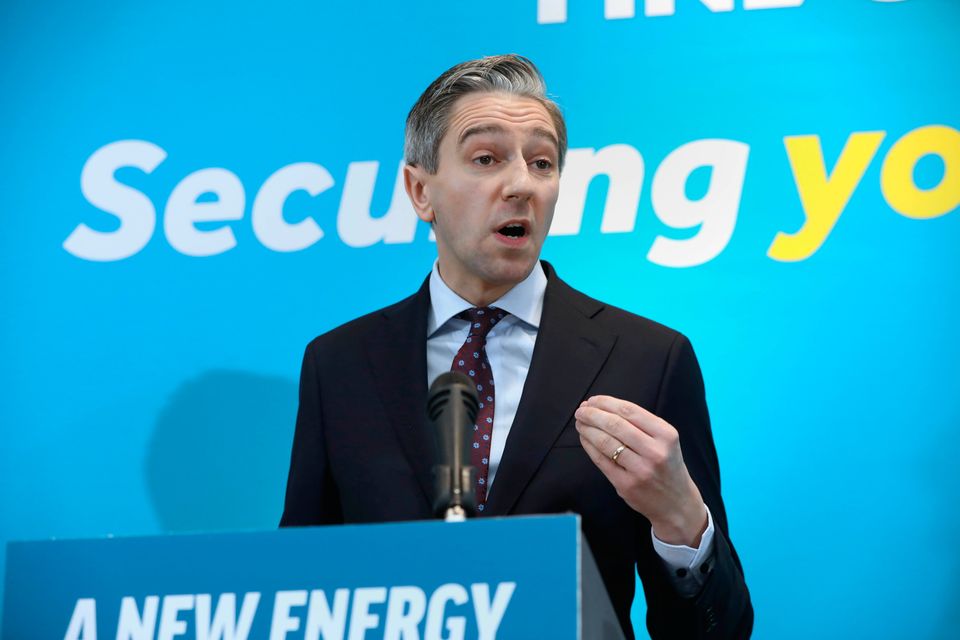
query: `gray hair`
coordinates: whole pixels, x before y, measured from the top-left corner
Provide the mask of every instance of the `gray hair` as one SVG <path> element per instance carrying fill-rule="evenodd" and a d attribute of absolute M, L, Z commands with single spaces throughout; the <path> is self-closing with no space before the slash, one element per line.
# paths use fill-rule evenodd
<path fill-rule="evenodd" d="M 557 131 L 559 147 L 558 167 L 562 169 L 567 148 L 567 135 L 565 122 L 557 104 L 546 95 L 546 87 L 542 75 L 531 60 L 516 54 L 509 54 L 481 58 L 460 63 L 446 71 L 430 84 L 411 109 L 406 120 L 405 141 L 405 158 L 408 165 L 419 166 L 433 175 L 438 169 L 440 143 L 447 130 L 449 117 L 452 106 L 459 98 L 470 93 L 487 92 L 499 92 L 536 100 L 547 110 Z"/>

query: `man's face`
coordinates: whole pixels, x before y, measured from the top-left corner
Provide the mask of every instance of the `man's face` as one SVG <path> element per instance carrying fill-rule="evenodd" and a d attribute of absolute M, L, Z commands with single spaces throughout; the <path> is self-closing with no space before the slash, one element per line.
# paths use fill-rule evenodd
<path fill-rule="evenodd" d="M 438 171 L 430 175 L 418 167 L 407 167 L 405 175 L 407 189 L 420 218 L 435 224 L 440 273 L 447 285 L 470 302 L 480 305 L 493 301 L 525 278 L 536 264 L 551 222 L 559 190 L 557 131 L 547 110 L 536 100 L 499 93 L 474 93 L 461 97 L 452 107 L 448 128 L 439 146 Z"/>

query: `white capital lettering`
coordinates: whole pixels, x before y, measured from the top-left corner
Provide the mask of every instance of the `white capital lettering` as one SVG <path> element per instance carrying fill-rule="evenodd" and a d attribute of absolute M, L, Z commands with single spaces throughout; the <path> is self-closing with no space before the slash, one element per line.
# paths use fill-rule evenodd
<path fill-rule="evenodd" d="M 232 593 L 221 593 L 211 622 L 211 607 L 212 599 L 210 594 L 197 594 L 195 611 L 196 617 L 196 640 L 246 640 L 249 634 L 252 623 L 260 598 L 260 592 L 245 593 L 238 620 L 236 613 L 236 595 Z"/>
<path fill-rule="evenodd" d="M 290 614 L 290 608 L 304 606 L 307 602 L 307 591 L 302 590 L 294 591 L 277 591 L 275 599 L 270 634 L 270 640 L 285 640 L 287 633 L 298 630 L 300 626 L 300 618 Z"/>
<path fill-rule="evenodd" d="M 763 9 L 780 8 L 784 8 L 800 6 L 803 4 L 804 0 L 743 0 L 743 8 L 746 10 Z M 889 1 L 887 0 L 879 0 L 882 1 Z"/>
<path fill-rule="evenodd" d="M 370 604 L 385 603 L 387 596 L 387 589 L 383 587 L 371 587 L 367 588 L 358 588 L 354 590 L 353 603 L 348 640 L 364 640 L 366 630 L 376 628 L 379 623 L 379 615 L 369 612 Z"/>
<path fill-rule="evenodd" d="M 158 633 L 157 640 L 172 640 L 177 636 L 186 634 L 186 622 L 177 618 L 180 612 L 193 609 L 194 605 L 194 595 L 168 595 L 163 598 L 160 620 L 160 625 Z"/>
<path fill-rule="evenodd" d="M 159 597 L 155 595 L 145 597 L 142 617 L 139 612 L 136 601 L 133 597 L 124 597 L 121 602 L 121 608 L 116 640 L 153 640 L 159 606 Z"/>
<path fill-rule="evenodd" d="M 495 640 L 497 631 L 502 621 L 503 616 L 515 590 L 516 582 L 505 582 L 497 585 L 492 604 L 490 600 L 489 585 L 485 583 L 479 583 L 471 585 L 471 590 L 478 629 L 478 640 Z"/>
<path fill-rule="evenodd" d="M 97 640 L 96 614 L 96 603 L 95 599 L 89 598 L 82 598 L 77 600 L 67 629 L 63 640 Z"/>
<path fill-rule="evenodd" d="M 675 14 L 675 0 L 646 0 L 645 7 L 645 16 L 666 16 Z M 734 0 L 699 0 L 705 6 L 712 12 L 728 12 L 734 10 Z"/>
<path fill-rule="evenodd" d="M 143 249 L 149 241 L 154 231 L 156 222 L 156 211 L 152 202 L 141 192 L 116 180 L 113 174 L 122 167 L 133 167 L 149 174 L 167 157 L 166 151 L 150 142 L 138 140 L 125 140 L 108 144 L 95 151 L 84 165 L 81 174 L 81 191 L 86 200 L 94 206 L 117 217 L 120 224 L 116 231 L 105 232 L 97 231 L 82 223 L 75 228 L 63 243 L 63 248 L 74 256 L 91 261 L 114 261 L 128 258 Z"/>
<path fill-rule="evenodd" d="M 604 5 L 604 15 L 606 19 L 626 19 L 635 17 L 635 0 L 605 0 Z"/>
<path fill-rule="evenodd" d="M 350 590 L 344 588 L 335 590 L 332 611 L 323 590 L 311 590 L 305 633 L 305 640 L 318 640 L 321 635 L 325 639 L 343 638 L 345 629 L 349 602 Z"/>
<path fill-rule="evenodd" d="M 443 622 L 446 615 L 445 609 L 448 602 L 452 602 L 456 605 L 464 605 L 469 599 L 467 591 L 461 584 L 449 583 L 440 586 L 431 596 L 428 607 L 425 634 L 425 640 L 439 640 L 444 637 L 442 633 Z M 460 616 L 446 618 L 446 640 L 461 640 L 465 637 L 466 619 Z"/>
<path fill-rule="evenodd" d="M 414 586 L 399 586 L 390 589 L 384 636 L 384 640 L 419 640 L 419 634 L 418 627 L 424 616 L 426 608 L 426 597 L 422 589 Z"/>
<path fill-rule="evenodd" d="M 567 22 L 567 0 L 538 0 L 537 13 L 537 22 L 541 24 L 562 23 Z M 604 0 L 604 14 L 606 19 L 616 19 L 633 18 L 635 14 L 635 0 Z"/>
<path fill-rule="evenodd" d="M 542 24 L 563 23 L 567 21 L 567 0 L 538 0 L 537 7 L 537 23 Z"/>

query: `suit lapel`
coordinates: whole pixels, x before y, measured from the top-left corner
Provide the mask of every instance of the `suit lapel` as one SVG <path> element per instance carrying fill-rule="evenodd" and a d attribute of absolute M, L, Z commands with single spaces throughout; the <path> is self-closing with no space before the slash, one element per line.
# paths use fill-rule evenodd
<path fill-rule="evenodd" d="M 408 457 L 429 504 L 433 499 L 432 462 L 435 458 L 434 445 L 426 423 L 426 327 L 430 301 L 428 279 L 414 295 L 389 308 L 383 310 L 380 331 L 373 334 L 368 342 L 368 354 L 376 386 L 404 453 Z"/>
<path fill-rule="evenodd" d="M 606 360 L 616 340 L 616 335 L 608 332 L 592 319 L 604 308 L 602 304 L 578 293 L 559 280 L 549 264 L 543 262 L 548 280 L 540 326 L 531 363 L 518 408 L 487 503 L 486 515 L 505 515 L 511 510 L 561 432 L 572 417 Z"/>

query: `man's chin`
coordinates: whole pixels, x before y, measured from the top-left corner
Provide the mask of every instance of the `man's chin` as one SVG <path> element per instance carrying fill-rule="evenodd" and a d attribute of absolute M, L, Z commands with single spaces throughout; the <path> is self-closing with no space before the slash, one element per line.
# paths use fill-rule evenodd
<path fill-rule="evenodd" d="M 488 275 L 488 282 L 502 286 L 513 286 L 521 282 L 527 278 L 539 260 L 535 256 L 534 258 L 520 260 L 516 259 L 507 261 L 493 266 Z"/>

